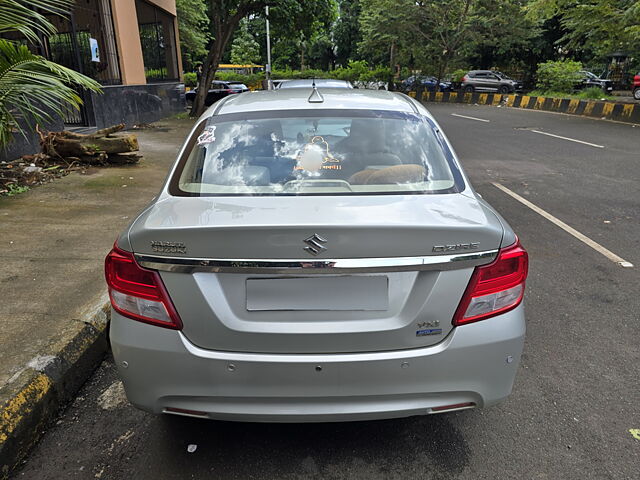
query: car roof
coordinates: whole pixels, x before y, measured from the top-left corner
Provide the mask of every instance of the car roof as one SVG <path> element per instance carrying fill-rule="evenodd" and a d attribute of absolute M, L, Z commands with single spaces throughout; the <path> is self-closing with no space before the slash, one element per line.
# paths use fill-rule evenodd
<path fill-rule="evenodd" d="M 412 99 L 404 95 L 383 90 L 332 88 L 317 88 L 324 100 L 320 103 L 310 103 L 308 100 L 313 91 L 311 88 L 295 88 L 293 89 L 281 89 L 266 91 L 247 92 L 240 95 L 229 96 L 209 108 L 205 114 L 206 115 L 248 112 L 282 110 L 312 110 L 335 109 L 355 109 L 395 111 L 413 113 L 417 111 Z"/>

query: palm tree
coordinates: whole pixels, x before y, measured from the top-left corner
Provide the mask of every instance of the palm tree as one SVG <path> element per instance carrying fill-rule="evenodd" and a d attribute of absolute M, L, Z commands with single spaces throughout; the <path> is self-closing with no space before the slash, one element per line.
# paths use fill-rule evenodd
<path fill-rule="evenodd" d="M 0 38 L 0 147 L 5 146 L 12 140 L 14 133 L 26 135 L 25 129 L 32 129 L 36 124 L 51 120 L 56 116 L 61 116 L 69 108 L 79 109 L 82 101 L 76 90 L 80 88 L 101 92 L 99 83 L 75 71 L 50 61 L 41 56 L 33 54 L 26 45 L 6 39 Z M 49 36 L 56 32 L 55 28 L 47 19 L 44 14 L 64 15 L 70 13 L 75 0 L 30 0 L 26 2 L 19 0 L 0 0 L 0 33 L 17 32 L 28 42 L 35 44 L 39 43 L 42 36 Z"/>

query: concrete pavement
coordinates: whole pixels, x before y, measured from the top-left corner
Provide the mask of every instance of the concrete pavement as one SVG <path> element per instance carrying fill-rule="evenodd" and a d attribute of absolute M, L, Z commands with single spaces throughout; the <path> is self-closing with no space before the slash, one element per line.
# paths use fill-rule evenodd
<path fill-rule="evenodd" d="M 23 457 L 61 405 L 70 400 L 102 357 L 106 349 L 106 309 L 107 298 L 102 266 L 104 258 L 119 232 L 159 189 L 168 169 L 193 121 L 172 119 L 161 122 L 155 128 L 137 132 L 144 160 L 137 166 L 118 168 L 89 168 L 82 174 L 75 173 L 16 197 L 0 199 L 0 478 L 6 474 L 15 461 Z"/>

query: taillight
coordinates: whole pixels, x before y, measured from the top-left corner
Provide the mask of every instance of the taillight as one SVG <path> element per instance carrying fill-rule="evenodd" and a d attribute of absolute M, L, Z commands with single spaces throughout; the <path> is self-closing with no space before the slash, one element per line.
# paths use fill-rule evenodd
<path fill-rule="evenodd" d="M 182 323 L 172 303 L 158 272 L 140 267 L 137 263 L 132 253 L 124 251 L 115 246 L 105 259 L 105 274 L 112 306 L 116 311 L 122 315 L 135 320 L 172 329 L 182 329 Z"/>
<path fill-rule="evenodd" d="M 525 283 L 528 271 L 528 256 L 526 251 L 517 240 L 514 245 L 501 249 L 495 261 L 487 265 L 477 267 L 472 275 L 469 284 L 454 316 L 453 325 L 457 326 L 479 321 L 509 311 L 520 304 L 524 295 Z"/>
<path fill-rule="evenodd" d="M 464 77 L 463 75 L 462 82 L 466 82 L 468 81 L 468 77 L 465 75 Z"/>

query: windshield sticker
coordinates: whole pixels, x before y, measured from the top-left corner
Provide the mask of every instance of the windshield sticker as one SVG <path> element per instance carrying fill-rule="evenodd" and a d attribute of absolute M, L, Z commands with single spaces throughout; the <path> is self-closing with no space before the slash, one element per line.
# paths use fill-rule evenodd
<path fill-rule="evenodd" d="M 329 151 L 329 145 L 322 136 L 314 136 L 308 144 L 307 143 L 297 156 L 297 164 L 293 170 L 304 170 L 310 172 L 317 172 L 321 170 L 341 170 L 340 160 L 334 157 Z"/>
<path fill-rule="evenodd" d="M 197 143 L 200 146 L 204 145 L 209 144 L 215 141 L 215 132 L 216 126 L 209 126 L 198 136 Z"/>

